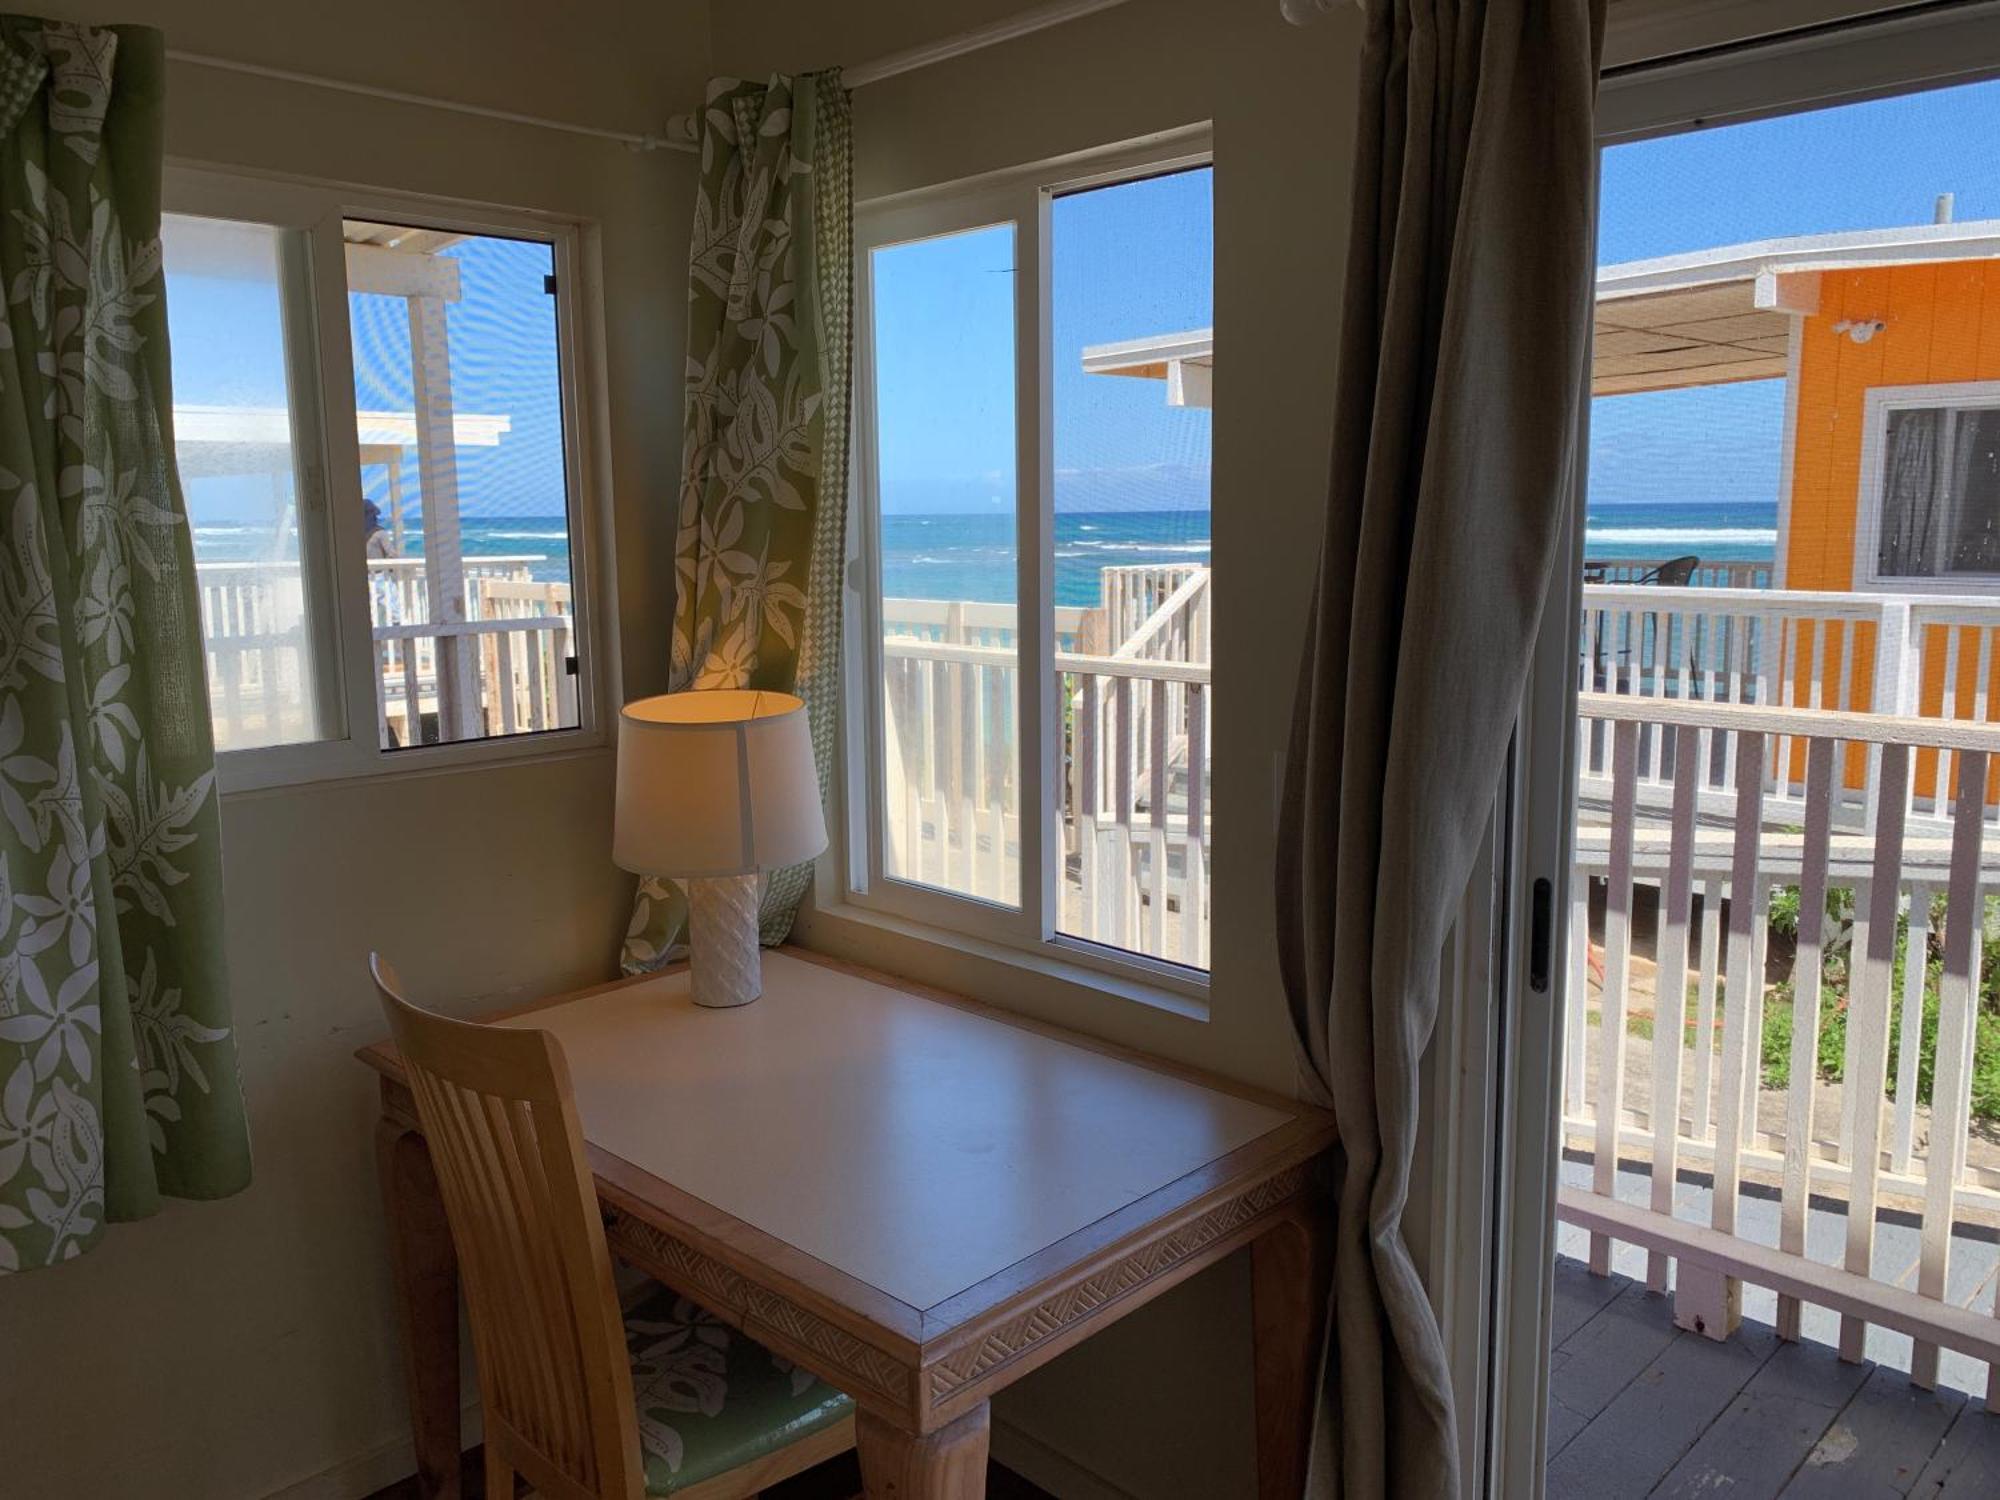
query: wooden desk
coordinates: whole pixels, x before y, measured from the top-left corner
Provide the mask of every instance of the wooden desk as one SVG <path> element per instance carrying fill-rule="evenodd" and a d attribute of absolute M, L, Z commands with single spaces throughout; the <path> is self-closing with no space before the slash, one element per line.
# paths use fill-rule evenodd
<path fill-rule="evenodd" d="M 741 1010 L 703 1011 L 690 1004 L 685 969 L 561 996 L 494 1020 L 550 1029 L 565 1046 L 612 1252 L 852 1395 L 868 1496 L 982 1496 L 991 1394 L 1226 1254 L 1253 1246 L 1260 1494 L 1268 1500 L 1299 1495 L 1331 1260 L 1319 1159 L 1335 1139 L 1331 1116 L 799 949 L 766 953 L 764 998 Z M 380 1160 L 400 1297 L 418 1457 L 425 1495 L 457 1494 L 460 1408 L 456 1269 L 449 1234 L 400 1059 L 385 1041 L 358 1054 L 381 1074 Z"/>

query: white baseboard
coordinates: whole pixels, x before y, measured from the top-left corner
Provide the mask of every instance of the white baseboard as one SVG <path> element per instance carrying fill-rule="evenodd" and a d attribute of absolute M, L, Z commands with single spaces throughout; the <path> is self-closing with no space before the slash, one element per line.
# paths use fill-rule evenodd
<path fill-rule="evenodd" d="M 990 1454 L 998 1463 L 1061 1500 L 1136 1500 L 1130 1493 L 1081 1465 L 1019 1427 L 997 1419 L 991 1424 Z"/>
<path fill-rule="evenodd" d="M 269 1493 L 265 1500 L 361 1500 L 417 1472 L 412 1438 L 404 1436 Z M 461 1443 L 466 1449 L 478 1445 L 482 1436 L 482 1412 L 476 1399 L 461 1411 Z"/>

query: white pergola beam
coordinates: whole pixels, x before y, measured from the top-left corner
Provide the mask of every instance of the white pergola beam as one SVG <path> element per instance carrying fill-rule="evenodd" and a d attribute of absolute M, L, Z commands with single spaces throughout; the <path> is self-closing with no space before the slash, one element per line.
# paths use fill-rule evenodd
<path fill-rule="evenodd" d="M 426 569 L 432 624 L 458 624 L 466 620 L 465 582 L 462 560 L 451 365 L 444 299 L 435 296 L 412 295 L 407 298 Z M 477 738 L 482 733 L 474 659 L 461 638 L 442 634 L 437 640 L 440 725 L 442 736 L 454 740 Z"/>
<path fill-rule="evenodd" d="M 370 244 L 348 243 L 345 248 L 348 287 L 351 291 L 408 297 L 427 297 L 446 302 L 460 301 L 459 265 L 454 257 L 407 252 Z"/>

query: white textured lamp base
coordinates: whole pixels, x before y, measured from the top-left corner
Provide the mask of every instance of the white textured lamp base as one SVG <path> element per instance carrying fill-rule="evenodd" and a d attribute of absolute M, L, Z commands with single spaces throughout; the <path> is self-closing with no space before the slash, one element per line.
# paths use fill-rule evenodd
<path fill-rule="evenodd" d="M 761 957 L 758 936 L 759 876 L 754 874 L 688 880 L 691 996 L 695 1004 L 716 1009 L 743 1005 L 760 997 L 762 988 Z"/>

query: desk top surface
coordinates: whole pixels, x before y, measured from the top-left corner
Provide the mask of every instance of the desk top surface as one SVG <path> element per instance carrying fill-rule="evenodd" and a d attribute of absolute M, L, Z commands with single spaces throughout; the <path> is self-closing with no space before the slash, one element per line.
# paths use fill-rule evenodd
<path fill-rule="evenodd" d="M 1298 1118 L 1294 1111 L 904 988 L 892 981 L 778 950 L 764 955 L 764 997 L 732 1011 L 694 1007 L 685 970 L 540 1006 L 501 1023 L 552 1030 L 568 1057 L 581 1124 L 591 1145 L 917 1310 L 928 1309 Z"/>

